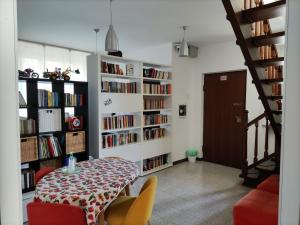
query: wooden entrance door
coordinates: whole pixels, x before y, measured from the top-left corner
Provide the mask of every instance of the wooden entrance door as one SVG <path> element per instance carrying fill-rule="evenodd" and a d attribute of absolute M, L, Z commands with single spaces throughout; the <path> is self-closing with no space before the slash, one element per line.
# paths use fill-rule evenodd
<path fill-rule="evenodd" d="M 236 168 L 241 168 L 242 164 L 242 154 L 245 147 L 245 114 L 246 92 L 246 80 L 247 70 L 242 71 L 226 72 L 210 74 L 204 74 L 204 124 L 203 147 L 204 160 Z"/>

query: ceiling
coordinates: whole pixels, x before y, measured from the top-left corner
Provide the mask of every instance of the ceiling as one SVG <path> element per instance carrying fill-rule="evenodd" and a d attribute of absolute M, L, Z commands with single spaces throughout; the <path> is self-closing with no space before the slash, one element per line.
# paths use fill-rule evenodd
<path fill-rule="evenodd" d="M 222 4 L 220 0 L 113 0 L 113 21 L 119 40 L 121 50 L 124 48 L 138 48 L 147 47 L 168 42 L 179 41 L 182 37 L 182 31 L 179 26 L 186 25 L 190 26 L 187 32 L 187 40 L 198 45 L 233 39 L 233 33 L 229 23 L 225 20 L 225 12 Z M 93 51 L 95 50 L 95 35 L 93 31 L 94 28 L 100 28 L 100 47 L 104 49 L 104 40 L 107 30 L 109 22 L 109 0 L 18 0 L 18 30 L 20 39 L 25 39 Z"/>
<path fill-rule="evenodd" d="M 113 0 L 113 22 L 119 39 L 120 49 L 125 50 L 136 48 L 150 47 L 156 45 L 169 42 L 179 41 L 182 37 L 182 31 L 178 26 L 188 25 L 187 36 L 188 41 L 197 45 L 201 45 L 229 40 L 234 40 L 233 32 L 229 22 L 225 20 L 226 15 L 221 0 Z M 42 42 L 80 49 L 91 51 L 95 51 L 95 37 L 94 28 L 100 28 L 100 39 L 99 43 L 100 49 L 104 49 L 104 41 L 109 22 L 109 0 L 18 0 L 18 30 L 20 39 Z"/>

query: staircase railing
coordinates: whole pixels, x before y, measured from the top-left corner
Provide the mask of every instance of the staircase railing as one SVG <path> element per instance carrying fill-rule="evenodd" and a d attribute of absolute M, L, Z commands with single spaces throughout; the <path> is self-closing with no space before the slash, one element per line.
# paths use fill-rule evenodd
<path fill-rule="evenodd" d="M 242 170 L 242 177 L 246 178 L 250 169 L 255 167 L 261 163 L 268 160 L 273 157 L 275 153 L 270 154 L 269 149 L 269 131 L 270 133 L 269 126 L 269 121 L 266 116 L 266 113 L 263 113 L 255 118 L 249 122 L 248 121 L 248 111 L 246 111 L 246 120 L 245 131 L 247 134 L 246 144 L 245 151 L 243 155 L 243 161 L 244 159 Z M 253 159 L 253 163 L 249 164 L 250 159 L 248 159 L 248 141 L 249 129 L 254 126 L 255 127 L 254 140 Z M 265 127 L 264 140 L 263 158 L 259 158 L 259 154 L 261 150 L 259 147 L 259 128 L 261 123 L 265 122 L 264 123 Z"/>

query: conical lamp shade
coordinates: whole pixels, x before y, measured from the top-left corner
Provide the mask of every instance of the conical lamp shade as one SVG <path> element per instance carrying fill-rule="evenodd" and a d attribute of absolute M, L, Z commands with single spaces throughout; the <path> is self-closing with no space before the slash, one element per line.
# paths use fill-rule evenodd
<path fill-rule="evenodd" d="M 117 36 L 112 24 L 109 27 L 109 29 L 106 36 L 105 45 L 105 50 L 109 52 L 115 52 L 119 51 L 119 45 Z"/>
<path fill-rule="evenodd" d="M 183 39 L 180 46 L 179 56 L 182 57 L 188 57 L 189 55 L 189 50 L 188 45 L 184 38 Z"/>

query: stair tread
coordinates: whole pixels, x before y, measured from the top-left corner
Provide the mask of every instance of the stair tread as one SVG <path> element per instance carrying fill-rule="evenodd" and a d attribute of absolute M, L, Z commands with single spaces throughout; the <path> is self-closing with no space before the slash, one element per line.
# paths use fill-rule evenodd
<path fill-rule="evenodd" d="M 267 96 L 266 95 L 267 99 L 272 100 L 279 100 L 283 99 L 283 96 L 281 95 L 270 95 L 272 96 Z"/>
<path fill-rule="evenodd" d="M 278 57 L 276 58 L 268 59 L 258 60 L 254 61 L 255 65 L 261 67 L 273 66 L 278 65 L 283 65 L 284 63 L 284 57 Z"/>
<path fill-rule="evenodd" d="M 264 20 L 270 19 L 282 16 L 284 16 L 285 12 L 286 4 L 286 0 L 281 0 L 269 4 L 261 5 L 261 6 L 245 10 L 242 11 L 243 22 L 246 23 L 251 23 Z"/>
<path fill-rule="evenodd" d="M 256 169 L 259 170 L 270 171 L 274 171 L 276 167 L 276 163 L 270 159 L 270 160 L 267 161 L 260 164 L 261 165 L 256 166 Z"/>
<path fill-rule="evenodd" d="M 262 79 L 261 82 L 265 84 L 279 83 L 283 82 L 283 78 L 277 78 L 275 79 Z"/>
<path fill-rule="evenodd" d="M 273 33 L 265 35 L 261 35 L 261 36 L 254 37 L 247 39 L 247 42 L 249 46 L 254 46 L 256 47 L 268 45 L 274 45 L 284 43 L 284 39 L 285 33 L 284 31 L 281 32 Z"/>
<path fill-rule="evenodd" d="M 272 113 L 279 115 L 282 114 L 282 110 L 272 110 Z"/>

